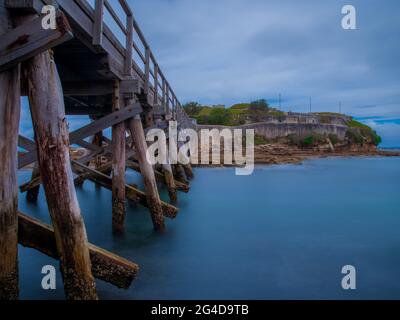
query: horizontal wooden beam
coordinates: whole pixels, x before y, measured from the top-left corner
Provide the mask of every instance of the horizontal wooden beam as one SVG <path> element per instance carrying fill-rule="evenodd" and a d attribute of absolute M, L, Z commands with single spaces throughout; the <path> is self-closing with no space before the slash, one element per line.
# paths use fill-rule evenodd
<path fill-rule="evenodd" d="M 90 168 L 76 161 L 72 161 L 72 168 L 76 173 L 81 174 L 87 172 L 91 174 L 88 179 L 106 188 L 111 190 L 112 184 L 112 178 L 96 170 Z M 136 188 L 129 185 L 125 185 L 126 191 L 126 197 L 130 200 L 138 203 L 146 207 L 149 207 L 149 204 L 147 203 L 146 194 L 142 191 Z M 176 207 L 165 202 L 162 202 L 163 212 L 164 216 L 172 219 L 176 217 L 178 210 Z"/>
<path fill-rule="evenodd" d="M 56 29 L 44 29 L 42 26 L 42 17 L 39 17 L 16 28 L 0 36 L 0 72 L 1 72 L 22 62 L 44 51 L 54 47 L 73 38 L 72 30 L 65 15 L 61 11 L 57 11 L 56 16 Z"/>
<path fill-rule="evenodd" d="M 93 276 L 97 278 L 110 283 L 120 288 L 128 288 L 136 276 L 139 269 L 138 265 L 119 256 L 91 244 L 89 244 L 89 250 Z M 33 248 L 55 259 L 59 259 L 53 228 L 52 227 L 26 215 L 22 213 L 18 213 L 18 239 L 20 244 L 26 247 Z"/>

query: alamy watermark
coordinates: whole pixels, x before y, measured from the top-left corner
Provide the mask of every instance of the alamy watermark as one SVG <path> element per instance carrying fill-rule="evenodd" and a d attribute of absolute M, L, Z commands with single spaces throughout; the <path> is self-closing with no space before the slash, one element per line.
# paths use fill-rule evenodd
<path fill-rule="evenodd" d="M 353 30 L 357 29 L 356 18 L 356 8 L 352 5 L 346 5 L 342 7 L 341 13 L 344 15 L 341 22 L 342 28 L 345 30 Z"/>
<path fill-rule="evenodd" d="M 344 290 L 355 290 L 356 288 L 356 270 L 354 266 L 350 265 L 345 265 L 344 267 L 343 265 L 341 272 L 346 275 L 342 278 L 342 280 L 341 285 Z"/>
<path fill-rule="evenodd" d="M 221 130 L 216 128 L 195 130 L 188 128 L 178 131 L 177 125 L 177 121 L 169 121 L 168 136 L 169 140 L 167 144 L 167 136 L 163 129 L 154 128 L 148 131 L 146 135 L 146 139 L 149 144 L 146 154 L 147 161 L 152 165 L 161 164 L 196 164 L 209 165 L 211 160 L 211 165 L 234 165 L 238 166 L 235 170 L 235 175 L 249 175 L 253 173 L 254 169 L 254 129 L 231 129 L 225 128 Z M 221 143 L 223 140 L 223 161 L 221 161 Z M 243 131 L 247 132 L 243 137 Z"/>

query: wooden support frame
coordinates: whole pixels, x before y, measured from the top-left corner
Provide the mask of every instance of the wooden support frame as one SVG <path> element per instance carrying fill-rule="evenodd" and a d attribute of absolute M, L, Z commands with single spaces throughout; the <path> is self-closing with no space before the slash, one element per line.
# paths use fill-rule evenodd
<path fill-rule="evenodd" d="M 61 11 L 57 11 L 56 19 L 57 27 L 55 30 L 42 28 L 42 18 L 39 17 L 16 28 L 0 36 L 0 72 L 16 65 L 19 63 L 31 58 L 44 51 L 60 44 L 73 38 L 72 30 L 65 16 Z"/>
<path fill-rule="evenodd" d="M 157 171 L 144 160 L 145 141 L 142 121 L 138 115 L 144 110 L 130 110 L 130 106 L 108 115 L 89 125 L 69 134 L 66 123 L 63 96 L 69 96 L 70 107 L 96 107 L 95 114 L 102 116 L 111 111 L 110 95 L 115 92 L 109 81 L 122 80 L 120 89 L 129 79 L 136 78 L 136 86 L 119 92 L 116 99 L 135 99 L 140 87 L 145 89 L 147 116 L 152 122 L 151 105 L 172 106 L 176 110 L 178 103 L 176 96 L 170 87 L 125 0 L 118 0 L 126 15 L 126 27 L 120 28 L 126 36 L 126 48 L 103 21 L 104 9 L 108 8 L 119 26 L 123 25 L 124 18 L 118 18 L 107 0 L 96 0 L 96 9 L 92 8 L 86 0 L 0 0 L 0 17 L 7 6 L 20 22 L 26 17 L 25 23 L 0 38 L 0 79 L 3 73 L 14 72 L 23 61 L 29 81 L 29 90 L 23 90 L 29 94 L 37 144 L 20 138 L 20 142 L 28 152 L 20 158 L 19 168 L 38 161 L 40 176 L 35 168 L 28 186 L 29 192 L 37 190 L 42 178 L 54 229 L 21 214 L 19 218 L 20 243 L 29 246 L 60 260 L 67 298 L 74 299 L 96 299 L 93 276 L 124 288 L 129 286 L 137 271 L 137 266 L 88 243 L 84 225 L 76 198 L 69 154 L 70 144 L 77 144 L 91 151 L 79 161 L 89 161 L 100 155 L 110 159 L 113 154 L 114 168 L 121 174 L 127 158 L 137 159 L 133 162 L 145 178 L 146 193 L 139 190 L 134 186 L 123 184 L 98 171 L 107 171 L 104 165 L 93 170 L 81 163 L 72 161 L 74 171 L 111 190 L 117 185 L 125 192 L 124 199 L 129 199 L 150 208 L 157 229 L 162 229 L 163 217 L 175 218 L 178 208 L 162 201 L 159 196 L 156 181 L 167 184 L 169 191 L 178 189 L 187 192 L 190 186 L 171 178 L 171 168 L 159 166 Z M 122 128 L 124 122 L 133 123 L 135 116 L 137 128 L 130 126 L 132 137 L 138 133 L 139 139 L 132 139 L 137 149 L 127 151 L 127 142 L 121 131 L 119 151 L 115 152 L 115 143 L 105 146 L 83 140 L 111 126 Z M 57 13 L 57 30 L 46 30 L 38 28 L 41 19 L 35 14 L 40 13 L 43 4 L 53 4 L 62 8 Z M 79 71 L 70 67 L 68 54 L 61 55 L 61 49 L 74 50 L 74 55 L 83 54 L 90 63 Z M 51 49 L 72 38 L 72 30 L 62 12 L 69 18 L 77 39 L 54 50 L 55 59 L 60 62 L 60 69 L 63 73 L 63 80 L 77 82 L 65 84 L 63 93 Z M 137 50 L 143 46 L 146 52 L 138 54 L 145 64 L 144 73 L 132 58 L 132 49 Z M 83 86 L 88 79 L 103 79 L 105 83 L 95 91 Z M 3 98 L 9 101 L 14 100 L 14 95 L 4 91 L 0 81 L 0 107 Z M 0 210 L 9 202 L 4 201 L 6 195 L 0 183 Z M 96 108 L 100 103 L 91 96 L 103 95 L 104 108 Z M 8 163 L 2 161 L 0 179 L 4 179 Z M 0 226 L 0 243 L 7 236 L 15 233 L 6 234 Z M 4 291 L 2 273 L 0 273 L 0 299 Z M 73 100 L 75 95 L 89 97 L 87 103 L 80 104 L 85 98 Z M 134 31 L 138 35 L 141 43 L 134 44 L 133 36 Z M 158 94 L 161 80 L 163 93 L 162 102 Z M 15 138 L 10 141 L 14 147 L 17 134 L 10 129 Z M 3 154 L 2 136 L 0 127 L 0 146 Z M 12 248 L 15 241 L 9 241 L 7 246 Z M 102 65 L 101 58 L 106 58 L 107 65 Z M 0 21 L 0 34 L 4 33 L 2 29 L 3 25 Z M 80 110 L 81 114 L 87 112 L 92 110 Z M 33 12 L 35 16 L 24 16 Z M 7 186 L 17 185 L 15 181 Z M 0 225 L 3 217 L 0 211 Z"/>
<path fill-rule="evenodd" d="M 38 176 L 23 184 L 19 186 L 21 192 L 27 192 L 34 188 L 37 188 L 42 183 L 40 176 Z M 140 167 L 138 163 L 128 158 L 134 158 L 133 154 L 134 152 L 129 153 L 127 150 L 127 157 L 126 166 L 131 169 L 135 171 L 140 173 Z M 173 185 L 175 189 L 183 192 L 188 193 L 190 189 L 190 186 L 181 182 L 175 179 Z M 92 176 L 92 172 L 85 172 L 80 174 L 74 179 L 75 185 L 80 185 L 84 180 L 88 179 Z M 163 173 L 157 170 L 154 170 L 156 180 L 161 183 L 165 184 L 170 187 L 166 181 L 164 169 Z M 112 162 L 109 162 L 96 168 L 97 172 L 104 173 L 112 169 Z M 80 159 L 76 162 L 85 163 L 96 157 L 95 154 L 92 158 L 88 158 Z M 172 198 L 171 200 L 173 204 L 174 203 Z"/>
<path fill-rule="evenodd" d="M 90 174 L 88 179 L 106 188 L 111 190 L 112 180 L 110 177 L 96 170 L 90 168 L 81 163 L 72 160 L 72 165 L 73 169 L 77 174 L 81 174 L 86 172 Z M 148 208 L 150 207 L 147 201 L 146 195 L 145 193 L 130 185 L 125 184 L 126 198 L 132 201 L 140 204 Z M 178 208 L 170 204 L 161 201 L 164 216 L 172 219 L 176 217 L 178 212 Z"/>
<path fill-rule="evenodd" d="M 69 136 L 69 140 L 71 144 L 78 144 L 81 140 L 91 136 L 102 130 L 103 130 L 115 124 L 120 123 L 142 112 L 142 109 L 139 103 L 136 103 L 120 110 L 107 115 L 87 125 L 72 132 Z M 19 169 L 24 167 L 36 161 L 36 150 L 32 149 L 29 153 L 24 154 L 19 157 L 18 166 Z"/>

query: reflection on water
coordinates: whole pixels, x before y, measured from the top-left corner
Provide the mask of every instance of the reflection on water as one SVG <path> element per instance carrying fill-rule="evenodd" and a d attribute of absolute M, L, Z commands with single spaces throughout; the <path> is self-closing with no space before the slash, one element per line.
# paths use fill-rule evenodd
<path fill-rule="evenodd" d="M 108 299 L 307 299 L 400 298 L 400 199 L 399 195 L 400 158 L 336 158 L 307 161 L 303 165 L 261 166 L 250 176 L 234 176 L 234 169 L 197 169 L 189 194 L 180 193 L 179 214 L 175 220 L 167 222 L 167 232 L 162 235 L 154 234 L 147 209 L 130 205 L 126 223 L 126 234 L 120 238 L 113 238 L 111 231 L 111 193 L 88 182 L 77 190 L 90 242 L 137 262 L 141 268 L 138 278 L 129 290 L 121 290 L 101 281 L 96 281 L 100 298 Z M 44 264 L 53 264 L 59 267 L 57 262 L 33 250 L 20 247 L 20 267 L 21 297 L 33 299 L 60 299 L 64 297 L 59 274 L 56 291 L 41 290 L 41 269 Z M 24 195 L 20 195 L 20 210 L 44 221 L 49 221 L 43 190 L 38 205 L 27 204 Z M 357 268 L 357 290 L 345 291 L 341 288 L 341 267 L 348 263 Z M 22 183 L 29 179 L 30 172 L 22 171 L 19 178 Z M 129 181 L 139 183 L 137 175 L 129 171 Z M 162 199 L 167 200 L 167 191 L 162 189 Z"/>

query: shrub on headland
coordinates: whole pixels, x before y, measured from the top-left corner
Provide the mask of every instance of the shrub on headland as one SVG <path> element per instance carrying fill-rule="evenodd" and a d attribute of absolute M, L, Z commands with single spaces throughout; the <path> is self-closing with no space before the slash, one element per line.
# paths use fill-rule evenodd
<path fill-rule="evenodd" d="M 256 134 L 254 137 L 254 145 L 264 145 L 268 143 L 269 142 L 267 138 L 265 136 L 259 135 Z"/>
<path fill-rule="evenodd" d="M 355 143 L 359 144 L 364 143 L 369 143 L 373 144 L 377 146 L 382 140 L 380 136 L 373 129 L 368 126 L 357 121 L 353 119 L 347 121 L 348 129 L 346 133 L 346 137 L 351 143 Z"/>
<path fill-rule="evenodd" d="M 183 105 L 184 108 L 189 117 L 196 119 L 198 124 L 211 125 L 217 125 L 236 126 L 251 122 L 261 122 L 264 118 L 269 116 L 276 117 L 282 116 L 284 113 L 276 109 L 269 106 L 268 102 L 264 98 L 247 103 L 241 103 L 235 104 L 228 108 L 222 105 L 210 106 L 202 105 L 196 102 L 189 102 Z"/>
<path fill-rule="evenodd" d="M 290 134 L 287 136 L 287 140 L 290 145 L 294 145 L 301 148 L 309 148 L 315 145 L 317 145 L 326 142 L 326 140 L 327 136 L 314 132 L 311 133 L 305 136 L 301 136 L 294 134 Z"/>

